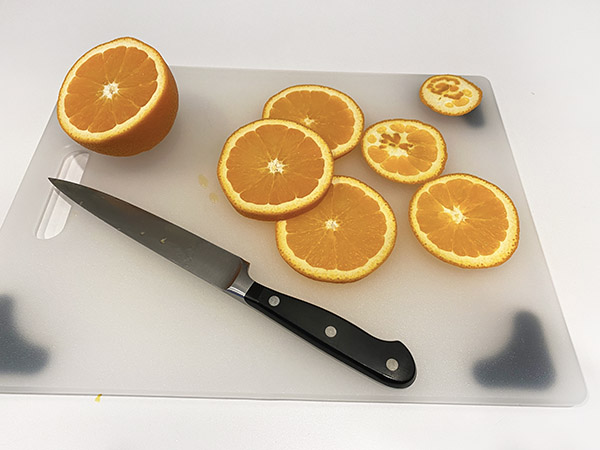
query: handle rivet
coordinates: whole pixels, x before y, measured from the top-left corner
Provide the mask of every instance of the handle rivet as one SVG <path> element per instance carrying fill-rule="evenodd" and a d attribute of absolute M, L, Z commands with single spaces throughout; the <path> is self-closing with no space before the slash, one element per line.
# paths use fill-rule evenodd
<path fill-rule="evenodd" d="M 331 338 L 335 337 L 337 333 L 337 329 L 333 326 L 327 326 L 325 329 L 325 333 L 327 337 Z"/>
<path fill-rule="evenodd" d="M 278 296 L 274 295 L 269 297 L 268 302 L 270 306 L 274 307 L 278 306 L 280 302 L 280 298 Z"/>
<path fill-rule="evenodd" d="M 386 361 L 386 366 L 388 370 L 392 371 L 392 372 L 397 370 L 399 368 L 399 364 L 397 360 L 393 358 L 391 358 Z"/>

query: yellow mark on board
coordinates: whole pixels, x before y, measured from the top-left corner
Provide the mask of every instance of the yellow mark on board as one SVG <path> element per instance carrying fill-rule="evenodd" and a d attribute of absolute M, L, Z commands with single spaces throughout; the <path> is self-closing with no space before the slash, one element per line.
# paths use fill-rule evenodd
<path fill-rule="evenodd" d="M 102 394 L 98 394 L 95 399 L 95 402 L 99 403 L 101 398 Z"/>
<path fill-rule="evenodd" d="M 209 194 L 209 198 L 212 203 L 217 203 L 219 201 L 219 197 L 216 193 L 212 192 Z"/>
<path fill-rule="evenodd" d="M 198 176 L 198 178 L 199 184 L 203 187 L 207 187 L 208 185 L 208 178 L 202 174 Z"/>

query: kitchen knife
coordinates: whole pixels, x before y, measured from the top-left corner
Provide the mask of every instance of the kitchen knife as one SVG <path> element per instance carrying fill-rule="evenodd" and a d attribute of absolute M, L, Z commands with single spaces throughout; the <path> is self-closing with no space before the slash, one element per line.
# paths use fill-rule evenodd
<path fill-rule="evenodd" d="M 249 264 L 239 257 L 153 214 L 105 193 L 76 183 L 50 178 L 51 183 L 72 201 L 126 235 L 202 279 L 210 283 L 259 311 L 325 352 L 375 380 L 393 388 L 405 388 L 412 384 L 416 375 L 416 368 L 412 355 L 404 344 L 398 341 L 386 341 L 376 338 L 350 322 L 322 308 L 261 285 L 250 278 L 248 271 Z"/>

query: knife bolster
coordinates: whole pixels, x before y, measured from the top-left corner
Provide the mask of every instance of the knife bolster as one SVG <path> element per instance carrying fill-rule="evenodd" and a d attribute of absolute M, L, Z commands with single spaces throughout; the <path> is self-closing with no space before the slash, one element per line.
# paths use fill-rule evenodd
<path fill-rule="evenodd" d="M 241 301 L 245 301 L 245 297 L 250 288 L 254 282 L 249 275 L 249 263 L 244 260 L 241 260 L 240 269 L 237 275 L 230 285 L 226 290 L 231 296 Z"/>

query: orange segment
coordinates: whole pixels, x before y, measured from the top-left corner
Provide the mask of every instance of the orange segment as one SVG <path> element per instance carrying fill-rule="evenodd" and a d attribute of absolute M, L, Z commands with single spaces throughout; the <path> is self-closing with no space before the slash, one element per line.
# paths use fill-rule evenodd
<path fill-rule="evenodd" d="M 80 58 L 68 72 L 60 90 L 57 105 L 57 114 L 60 125 L 68 135 L 82 146 L 101 153 L 116 156 L 130 156 L 153 148 L 168 134 L 174 122 L 178 107 L 178 92 L 172 73 L 159 53 L 147 44 L 132 38 L 120 38 L 93 48 Z"/>
<path fill-rule="evenodd" d="M 517 248 L 519 237 L 519 221 L 516 209 L 508 195 L 495 185 L 472 175 L 462 174 L 453 174 L 444 176 L 424 184 L 415 194 L 410 203 L 409 214 L 411 227 L 419 242 L 433 255 L 446 262 L 466 268 L 480 268 L 496 266 L 508 260 Z"/>
<path fill-rule="evenodd" d="M 393 181 L 410 184 L 421 183 L 437 177 L 444 169 L 447 158 L 446 144 L 440 132 L 432 126 L 416 120 L 394 119 L 376 123 L 366 130 L 362 139 L 362 153 L 369 166 L 379 174 Z"/>
<path fill-rule="evenodd" d="M 333 158 L 325 141 L 313 131 L 295 122 L 273 119 L 263 119 L 248 124 L 233 133 L 227 140 L 223 148 L 217 169 L 218 178 L 224 192 L 235 209 L 242 214 L 256 219 L 277 220 L 298 214 L 310 207 L 324 196 L 331 182 L 333 174 Z"/>
<path fill-rule="evenodd" d="M 480 104 L 482 97 L 482 93 L 481 89 L 469 81 L 459 76 L 453 75 L 437 75 L 429 78 L 423 83 L 420 89 L 420 97 L 422 102 L 430 108 L 441 114 L 452 116 L 457 116 L 466 114 L 474 109 Z"/>
<path fill-rule="evenodd" d="M 337 90 L 327 87 L 316 85 L 299 85 L 287 88 L 270 98 L 263 109 L 263 118 L 273 118 L 289 120 L 299 123 L 317 132 L 326 141 L 332 152 L 335 159 L 352 150 L 358 143 L 364 127 L 364 116 L 358 105 L 347 95 Z"/>
<path fill-rule="evenodd" d="M 396 223 L 394 215 L 388 203 L 374 190 L 358 180 L 348 177 L 334 176 L 330 187 L 325 197 L 318 205 L 306 212 L 290 219 L 276 222 L 276 240 L 279 251 L 286 262 L 298 272 L 312 279 L 333 282 L 352 282 L 367 276 L 382 264 L 390 254 L 394 246 L 396 237 Z"/>

